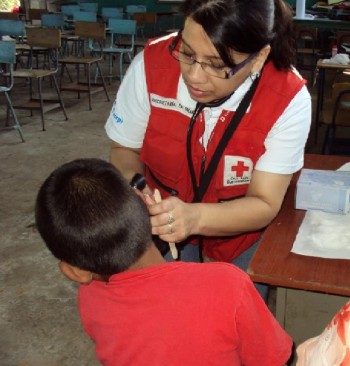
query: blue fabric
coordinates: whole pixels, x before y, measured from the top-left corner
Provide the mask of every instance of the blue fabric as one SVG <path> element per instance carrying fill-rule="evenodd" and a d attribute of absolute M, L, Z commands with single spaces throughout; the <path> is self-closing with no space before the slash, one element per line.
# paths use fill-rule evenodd
<path fill-rule="evenodd" d="M 254 255 L 254 254 L 258 247 L 258 246 L 261 239 L 260 237 L 259 240 L 250 247 L 239 256 L 233 259 L 232 263 L 246 272 L 248 268 L 250 262 Z M 256 288 L 264 300 L 266 302 L 267 302 L 268 296 L 269 286 L 267 285 L 254 282 L 254 284 Z"/>
<path fill-rule="evenodd" d="M 199 255 L 198 247 L 197 245 L 187 244 L 179 251 L 179 260 L 187 262 L 200 262 Z M 171 251 L 168 251 L 164 258 L 168 261 L 174 261 L 170 252 Z"/>
<path fill-rule="evenodd" d="M 248 268 L 250 262 L 259 244 L 260 239 L 245 251 L 239 256 L 233 259 L 231 263 L 238 267 L 246 272 Z M 200 262 L 199 255 L 198 246 L 189 244 L 183 247 L 179 252 L 179 260 L 187 262 Z M 257 290 L 263 298 L 265 302 L 267 302 L 268 296 L 269 286 L 264 284 L 254 283 Z M 171 255 L 170 251 L 163 257 L 168 261 L 174 261 Z M 207 259 L 208 262 L 212 259 Z"/>

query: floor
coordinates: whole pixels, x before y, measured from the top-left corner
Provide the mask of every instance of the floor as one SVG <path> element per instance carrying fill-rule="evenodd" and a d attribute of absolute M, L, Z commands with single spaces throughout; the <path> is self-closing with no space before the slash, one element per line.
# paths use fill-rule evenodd
<path fill-rule="evenodd" d="M 0 366 L 93 366 L 98 364 L 95 358 L 93 345 L 82 329 L 76 308 L 76 286 L 61 275 L 58 270 L 57 262 L 47 250 L 35 229 L 33 212 L 36 193 L 43 181 L 53 169 L 65 162 L 82 157 L 96 157 L 108 160 L 109 141 L 104 132 L 104 123 L 110 111 L 119 82 L 115 81 L 108 86 L 111 102 L 107 101 L 103 92 L 93 95 L 93 110 L 89 112 L 87 96 L 83 96 L 79 101 L 73 93 L 63 94 L 69 119 L 65 121 L 62 112 L 58 110 L 45 114 L 46 131 L 41 131 L 41 121 L 37 113 L 32 118 L 27 111 L 19 111 L 18 116 L 22 125 L 26 141 L 22 144 L 15 130 L 0 131 L 0 234 L 0 330 Z M 0 126 L 4 126 L 5 122 L 4 100 L 1 98 Z"/>
<path fill-rule="evenodd" d="M 108 87 L 111 101 L 107 102 L 104 93 L 96 94 L 93 99 L 93 110 L 89 111 L 86 95 L 78 100 L 74 94 L 64 94 L 69 120 L 65 121 L 61 112 L 57 111 L 46 114 L 47 130 L 42 132 L 40 118 L 36 113 L 32 118 L 27 111 L 18 114 L 27 142 L 21 143 L 16 131 L 0 129 L 0 237 L 0 366 L 91 366 L 98 365 L 95 357 L 93 344 L 84 333 L 78 315 L 76 304 L 76 285 L 64 278 L 59 272 L 56 261 L 45 247 L 35 228 L 33 211 L 36 194 L 40 185 L 52 170 L 61 164 L 76 158 L 93 157 L 108 159 L 109 143 L 104 131 L 104 123 L 110 111 L 119 82 L 114 80 Z M 0 119 L 1 128 L 6 124 L 4 101 L 1 98 Z M 308 148 L 308 152 L 320 152 L 320 144 L 313 146 L 313 133 Z M 15 97 L 24 92 L 24 84 L 16 89 Z M 269 303 L 272 312 L 274 308 L 274 297 L 272 292 Z"/>

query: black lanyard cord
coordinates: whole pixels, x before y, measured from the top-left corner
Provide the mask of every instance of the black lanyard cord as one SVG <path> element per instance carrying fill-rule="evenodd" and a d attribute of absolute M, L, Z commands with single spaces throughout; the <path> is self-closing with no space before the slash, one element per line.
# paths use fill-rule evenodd
<path fill-rule="evenodd" d="M 199 191 L 199 187 L 197 186 L 196 177 L 194 169 L 194 166 L 192 162 L 192 155 L 191 157 L 192 149 L 191 145 L 193 129 L 196 120 L 199 115 L 204 108 L 206 104 L 197 103 L 196 107 L 194 111 L 189 125 L 187 134 L 186 147 L 187 159 L 190 173 L 191 181 L 193 189 L 194 196 L 193 201 L 197 203 L 197 198 Z"/>
<path fill-rule="evenodd" d="M 217 100 L 207 103 L 197 103 L 189 124 L 188 128 L 186 144 L 187 159 L 189 168 L 192 186 L 194 195 L 193 202 L 199 202 L 198 198 L 199 190 L 199 186 L 197 185 L 195 173 L 193 164 L 191 150 L 192 152 L 192 145 L 191 147 L 193 128 L 195 123 L 198 117 L 202 110 L 206 107 L 217 107 L 221 105 L 225 102 L 231 97 L 233 93 Z"/>
<path fill-rule="evenodd" d="M 227 145 L 247 110 L 252 100 L 260 79 L 260 77 L 257 77 L 252 84 L 250 88 L 244 96 L 223 135 L 209 163 L 208 167 L 201 177 L 200 181 L 197 185 L 192 158 L 192 147 L 191 143 L 194 124 L 199 114 L 203 109 L 205 107 L 210 105 L 197 104 L 196 108 L 189 125 L 187 139 L 187 157 L 191 179 L 194 195 L 193 202 L 201 202 L 207 190 L 218 163 Z M 225 102 L 231 95 L 224 99 Z"/>

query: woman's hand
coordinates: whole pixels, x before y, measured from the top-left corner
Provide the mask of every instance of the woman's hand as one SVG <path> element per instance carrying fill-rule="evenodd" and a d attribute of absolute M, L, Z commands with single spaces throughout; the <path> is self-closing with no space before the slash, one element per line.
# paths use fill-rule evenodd
<path fill-rule="evenodd" d="M 179 242 L 184 240 L 191 235 L 194 234 L 194 229 L 196 226 L 197 215 L 196 214 L 195 205 L 190 203 L 186 203 L 176 197 L 168 197 L 158 203 L 154 196 L 146 195 L 144 199 L 148 207 L 151 216 L 152 234 L 157 235 L 163 240 L 167 242 Z"/>
<path fill-rule="evenodd" d="M 157 203 L 153 196 L 145 196 L 145 201 L 148 206 L 149 212 L 151 216 L 152 234 L 157 235 L 163 240 L 169 242 L 180 242 L 192 235 L 217 236 L 230 236 L 261 229 L 268 225 L 278 212 L 281 206 L 286 191 L 289 185 L 292 175 L 275 174 L 255 171 L 246 196 L 235 200 L 218 203 L 186 203 L 176 197 L 171 196 Z"/>

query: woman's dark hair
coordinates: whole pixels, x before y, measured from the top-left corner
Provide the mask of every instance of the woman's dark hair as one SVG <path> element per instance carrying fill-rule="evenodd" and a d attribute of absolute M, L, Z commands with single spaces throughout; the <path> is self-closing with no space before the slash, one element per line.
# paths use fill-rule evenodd
<path fill-rule="evenodd" d="M 226 65 L 233 67 L 234 65 L 230 52 L 233 49 L 238 52 L 247 53 L 253 53 L 259 51 L 265 46 L 271 44 L 271 51 L 268 59 L 271 59 L 277 69 L 282 70 L 289 70 L 295 63 L 295 53 L 293 29 L 292 10 L 283 0 L 187 0 L 182 4 L 181 9 L 185 17 L 190 17 L 196 22 L 201 25 L 216 48 Z"/>
<path fill-rule="evenodd" d="M 37 196 L 35 213 L 38 230 L 49 249 L 55 257 L 72 265 L 102 275 L 111 275 L 125 270 L 138 260 L 145 251 L 151 241 L 151 229 L 148 211 L 145 205 L 115 167 L 105 161 L 97 159 L 79 159 L 63 165 L 54 171 L 46 180 L 41 187 Z"/>

